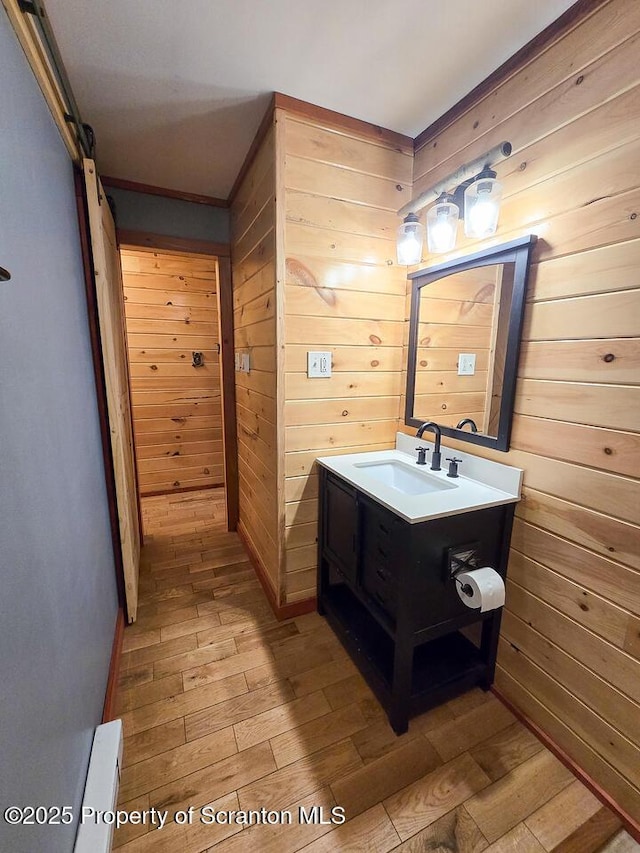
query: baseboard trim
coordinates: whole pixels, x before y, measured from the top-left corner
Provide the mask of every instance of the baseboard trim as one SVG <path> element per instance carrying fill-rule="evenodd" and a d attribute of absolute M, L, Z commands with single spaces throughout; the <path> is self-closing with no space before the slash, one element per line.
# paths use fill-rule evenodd
<path fill-rule="evenodd" d="M 124 609 L 119 607 L 116 621 L 110 663 L 102 717 L 102 723 L 110 722 L 116 718 L 115 710 L 116 698 L 120 667 L 125 623 Z"/>
<path fill-rule="evenodd" d="M 514 715 L 517 719 L 531 731 L 597 798 L 619 818 L 627 832 L 640 844 L 640 825 L 582 768 L 542 729 L 530 718 L 501 693 L 498 688 L 492 686 L 491 691 Z"/>
<path fill-rule="evenodd" d="M 250 561 L 258 579 L 267 597 L 270 606 L 278 620 L 283 621 L 316 611 L 316 599 L 312 598 L 289 604 L 280 605 L 277 599 L 276 593 L 271 584 L 268 573 L 261 559 L 254 549 L 242 521 L 239 521 L 237 531 L 242 543 L 246 550 Z"/>

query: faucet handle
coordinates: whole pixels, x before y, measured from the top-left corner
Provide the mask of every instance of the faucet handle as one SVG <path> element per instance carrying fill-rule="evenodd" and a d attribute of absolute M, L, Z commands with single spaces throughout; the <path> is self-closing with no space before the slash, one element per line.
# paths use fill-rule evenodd
<path fill-rule="evenodd" d="M 426 465 L 426 456 L 428 452 L 428 447 L 415 447 L 416 451 L 418 452 L 418 456 L 416 464 L 421 465 Z"/>
<path fill-rule="evenodd" d="M 458 464 L 462 462 L 462 459 L 454 457 L 450 458 L 447 458 L 447 460 L 450 464 L 449 465 L 449 470 L 446 476 L 453 478 L 458 478 Z"/>

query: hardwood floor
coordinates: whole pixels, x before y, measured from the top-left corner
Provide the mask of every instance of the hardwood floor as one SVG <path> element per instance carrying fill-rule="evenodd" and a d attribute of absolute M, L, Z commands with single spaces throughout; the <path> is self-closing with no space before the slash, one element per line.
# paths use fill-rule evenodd
<path fill-rule="evenodd" d="M 162 830 L 148 823 L 120 827 L 114 845 L 124 853 L 223 853 L 253 851 L 324 853 L 335 851 L 470 853 L 590 853 L 597 850 L 622 853 L 640 849 L 622 829 L 618 821 L 492 694 L 474 690 L 413 720 L 407 734 L 396 738 L 377 702 L 323 619 L 314 613 L 280 623 L 273 616 L 236 534 L 225 532 L 223 493 L 215 490 L 142 499 L 146 541 L 138 622 L 126 629 L 118 697 L 125 738 L 119 809 L 149 813 L 150 808 L 169 814 Z M 267 813 L 259 814 L 262 824 L 212 823 L 202 807 L 212 805 L 223 818 L 232 810 L 275 810 L 291 823 L 269 824 Z M 324 822 L 303 823 L 299 808 L 323 807 Z M 348 820 L 341 826 L 330 822 L 331 808 L 341 806 Z"/>

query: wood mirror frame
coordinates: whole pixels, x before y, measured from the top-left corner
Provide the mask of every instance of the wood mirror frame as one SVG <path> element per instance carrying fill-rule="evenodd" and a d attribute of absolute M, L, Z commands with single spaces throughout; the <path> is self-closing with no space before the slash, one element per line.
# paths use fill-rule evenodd
<path fill-rule="evenodd" d="M 490 435 L 478 432 L 474 433 L 447 426 L 441 426 L 442 434 L 464 441 L 502 451 L 508 451 L 510 438 L 526 289 L 532 249 L 537 239 L 535 235 L 528 236 L 441 264 L 414 272 L 408 276 L 412 281 L 412 293 L 409 326 L 405 420 L 405 425 L 417 427 L 427 420 L 437 421 L 437 416 L 431 415 L 416 417 L 414 413 L 414 402 L 416 383 L 419 326 L 420 320 L 420 298 L 423 288 L 450 275 L 490 265 L 513 264 L 513 280 L 511 302 L 509 309 L 501 400 L 497 422 L 497 435 Z"/>

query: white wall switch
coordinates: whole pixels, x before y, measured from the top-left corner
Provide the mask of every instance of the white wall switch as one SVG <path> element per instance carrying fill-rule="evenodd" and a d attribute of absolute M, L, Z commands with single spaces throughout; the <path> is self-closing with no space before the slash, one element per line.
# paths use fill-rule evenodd
<path fill-rule="evenodd" d="M 234 354 L 234 359 L 235 371 L 238 372 L 241 370 L 241 366 L 242 362 L 241 353 L 237 351 Z"/>
<path fill-rule="evenodd" d="M 458 375 L 474 375 L 476 367 L 476 354 L 468 353 L 459 353 L 458 360 Z"/>
<path fill-rule="evenodd" d="M 309 378 L 323 378 L 330 377 L 332 372 L 332 353 L 328 352 L 308 351 L 308 365 L 307 374 Z"/>
<path fill-rule="evenodd" d="M 250 356 L 249 352 L 243 352 L 241 358 L 241 371 L 246 373 L 250 373 Z"/>

